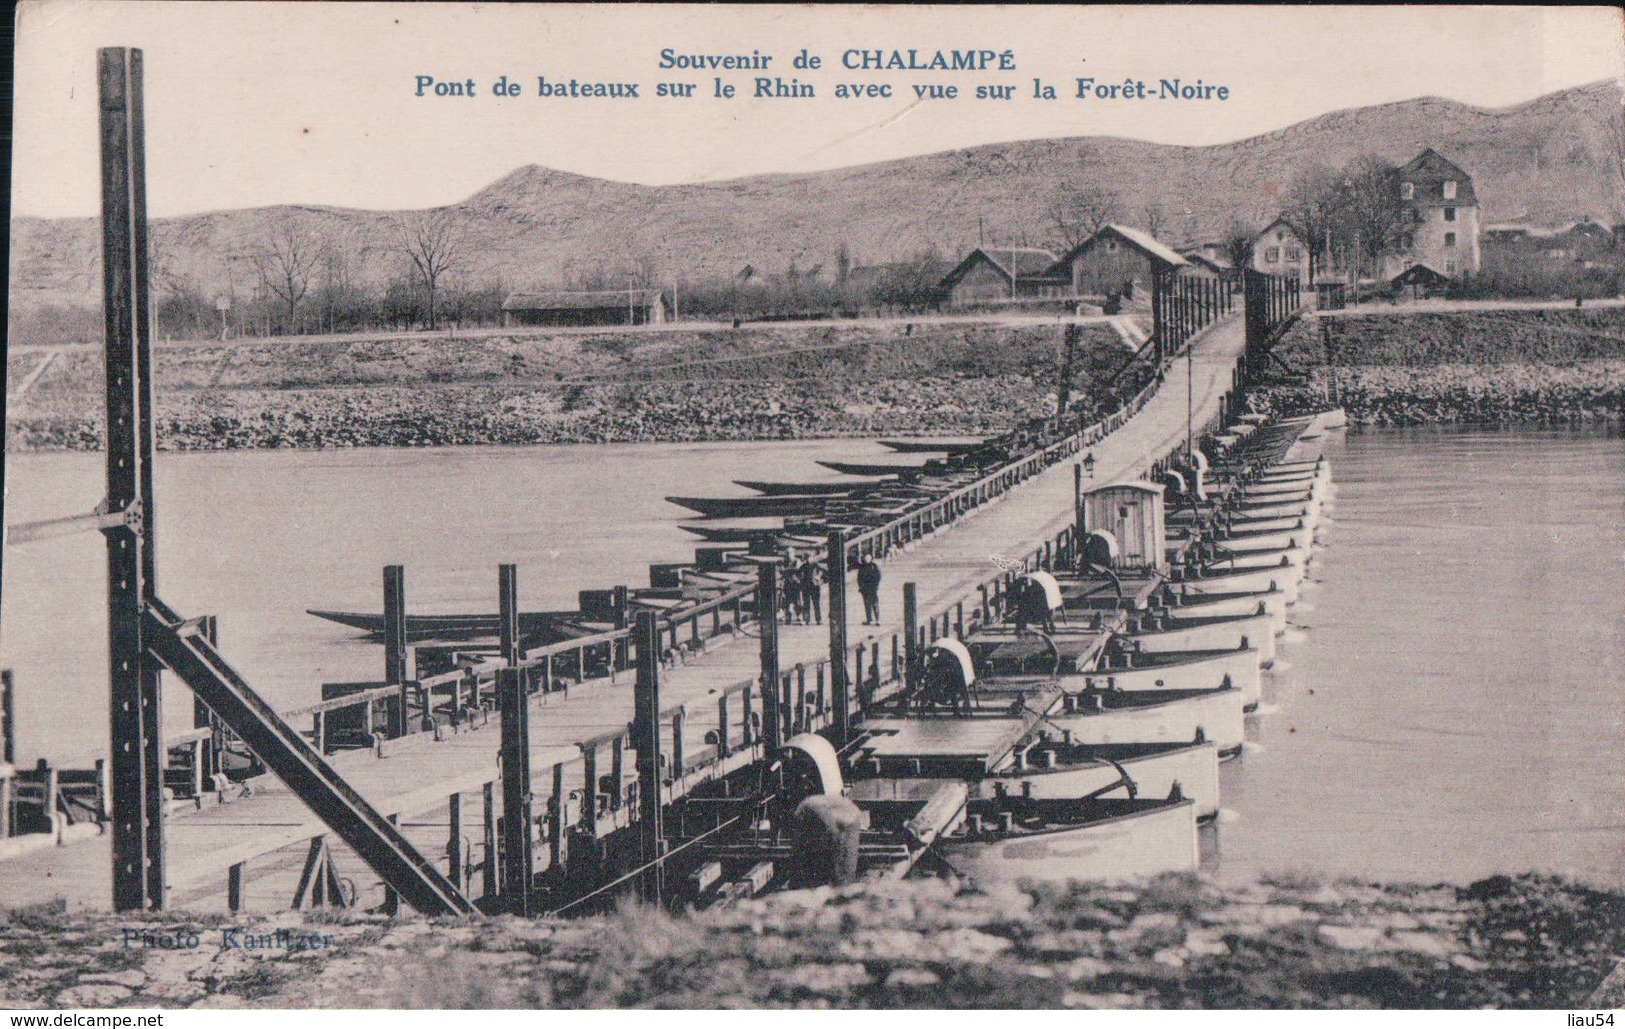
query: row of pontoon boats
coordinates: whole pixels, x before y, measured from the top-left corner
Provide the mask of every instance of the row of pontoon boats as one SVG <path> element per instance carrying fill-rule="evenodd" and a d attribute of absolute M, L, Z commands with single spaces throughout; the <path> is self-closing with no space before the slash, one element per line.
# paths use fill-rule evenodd
<path fill-rule="evenodd" d="M 879 869 L 893 875 L 925 859 L 985 885 L 1030 880 L 1109 879 L 1196 868 L 1199 857 L 1198 826 L 1219 814 L 1219 763 L 1242 752 L 1246 714 L 1260 704 L 1263 677 L 1303 578 L 1331 479 L 1323 457 L 1285 459 L 1297 444 L 1316 435 L 1314 419 L 1274 422 L 1248 415 L 1210 470 L 1199 455 L 1166 486 L 1126 482 L 1091 491 L 1084 501 L 1085 542 L 1077 566 L 1029 572 L 1017 580 L 1003 616 L 968 625 L 964 637 L 924 641 L 923 656 L 903 690 L 867 705 L 851 740 L 804 734 L 785 744 L 773 784 L 750 789 L 721 782 L 722 798 L 698 790 L 678 819 L 698 832 L 716 831 L 716 813 L 771 802 L 742 821 L 748 829 L 694 850 L 700 903 L 750 861 L 783 869 L 785 885 L 830 881 Z M 1134 544 L 1136 521 L 1154 521 L 1158 532 Z M 845 804 L 848 820 L 818 817 Z M 850 836 L 846 864 L 836 838 Z"/>

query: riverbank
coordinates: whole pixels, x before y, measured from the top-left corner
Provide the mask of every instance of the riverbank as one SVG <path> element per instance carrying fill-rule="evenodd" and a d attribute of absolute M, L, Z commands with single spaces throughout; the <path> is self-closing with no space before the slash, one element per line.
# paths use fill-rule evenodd
<path fill-rule="evenodd" d="M 1333 405 L 1342 406 L 1353 423 L 1372 426 L 1413 426 L 1430 424 L 1575 426 L 1617 420 L 1625 409 L 1625 307 L 1614 305 L 1582 308 L 1521 306 L 1435 310 L 1428 307 L 1348 310 L 1310 314 L 1297 321 L 1277 344 L 1254 392 L 1255 404 L 1285 413 L 1301 413 Z"/>
<path fill-rule="evenodd" d="M 836 380 L 771 383 L 694 382 L 549 386 L 435 386 L 268 390 L 213 390 L 160 395 L 154 412 L 158 450 L 441 446 L 483 444 L 614 443 L 789 440 L 887 435 L 972 435 L 1005 431 L 1026 416 L 1054 412 L 1054 390 L 1021 375 L 980 378 L 846 382 Z M 101 447 L 102 421 L 95 409 L 81 404 L 78 412 L 16 413 L 7 421 L 7 451 L 95 450 Z"/>
<path fill-rule="evenodd" d="M 1618 421 L 1625 413 L 1625 360 L 1603 360 L 1564 365 L 1513 364 L 1450 364 L 1427 367 L 1385 366 L 1317 368 L 1310 375 L 1289 380 L 1279 376 L 1252 391 L 1256 408 L 1291 415 L 1316 411 L 1329 406 L 1342 406 L 1352 423 L 1369 426 L 1397 427 L 1442 424 L 1485 426 L 1509 425 L 1582 426 Z"/>
<path fill-rule="evenodd" d="M 155 349 L 155 443 L 160 450 L 787 440 L 899 434 L 959 435 L 1002 432 L 1026 418 L 1054 413 L 1063 334 L 1055 324 L 1005 324 L 994 321 L 892 322 L 876 321 L 836 325 L 563 333 L 532 330 L 476 338 L 302 339 L 163 345 Z M 6 449 L 11 452 L 98 449 L 103 432 L 102 357 L 94 347 L 67 347 L 10 353 Z M 1111 323 L 1084 324 L 1071 378 L 1074 404 L 1093 407 L 1131 353 Z M 1116 384 L 1126 396 L 1142 384 L 1132 372 Z"/>
<path fill-rule="evenodd" d="M 37 908 L 12 912 L 0 944 L 0 1006 L 462 1008 L 563 1007 L 1269 1008 L 1545 1008 L 1618 1005 L 1625 990 L 1592 997 L 1625 948 L 1625 896 L 1544 877 L 1496 877 L 1467 887 L 1323 883 L 1287 876 L 1224 889 L 1190 876 L 1165 876 L 1134 887 L 1044 887 L 1024 893 L 982 895 L 930 880 L 789 893 L 681 918 L 633 905 L 615 914 L 572 921 L 495 919 L 471 923 L 289 913 L 270 921 L 178 916 L 134 920 Z"/>

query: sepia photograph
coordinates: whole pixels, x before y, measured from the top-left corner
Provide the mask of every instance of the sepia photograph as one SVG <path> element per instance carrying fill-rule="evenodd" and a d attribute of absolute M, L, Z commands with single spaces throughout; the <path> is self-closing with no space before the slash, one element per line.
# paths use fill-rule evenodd
<path fill-rule="evenodd" d="M 16 6 L 0 595 L 0 1005 L 17 1025 L 154 1025 L 184 1009 L 352 1011 L 567 1009 L 1522 1010 L 1607 1028 L 1625 994 L 1625 11 L 1583 6 L 955 6 L 24 0 Z"/>

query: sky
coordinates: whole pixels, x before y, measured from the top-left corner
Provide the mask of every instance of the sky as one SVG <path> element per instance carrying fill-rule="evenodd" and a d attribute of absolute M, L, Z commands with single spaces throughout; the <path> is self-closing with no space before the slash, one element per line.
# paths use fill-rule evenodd
<path fill-rule="evenodd" d="M 1625 39 L 1618 10 L 1598 7 L 1085 7 L 683 6 L 476 4 L 200 3 L 165 0 L 27 0 L 18 8 L 13 215 L 90 216 L 98 212 L 96 48 L 139 46 L 145 60 L 149 212 L 161 216 L 280 203 L 320 204 L 385 210 L 436 206 L 464 199 L 517 167 L 532 164 L 619 181 L 665 184 L 828 169 L 987 143 L 1047 137 L 1106 135 L 1202 146 L 1265 133 L 1329 111 L 1433 95 L 1485 107 L 1510 106 L 1568 86 L 1625 77 Z M 915 50 L 925 59 L 938 48 L 1008 53 L 1012 69 L 914 71 L 845 69 L 847 51 Z M 1227 88 L 1225 99 L 1075 97 L 1080 75 L 1100 85 L 1142 82 L 1154 93 L 1164 78 Z M 661 69 L 664 49 L 683 55 L 768 55 L 767 70 Z M 636 83 L 639 97 L 539 97 L 539 77 L 552 83 Z M 754 98 L 758 75 L 812 86 L 813 97 Z M 841 84 L 892 88 L 892 97 L 837 98 Z M 474 82 L 476 96 L 438 95 L 420 77 L 442 84 Z M 953 86 L 955 98 L 917 98 L 914 87 Z M 977 86 L 1011 86 L 1010 99 L 976 99 Z M 661 83 L 692 85 L 692 97 L 658 97 Z M 505 76 L 520 95 L 493 96 L 492 85 Z M 803 50 L 821 62 L 817 69 L 792 64 Z M 736 88 L 733 98 L 716 97 L 717 79 Z M 1054 100 L 1034 96 L 1035 81 L 1056 91 Z"/>

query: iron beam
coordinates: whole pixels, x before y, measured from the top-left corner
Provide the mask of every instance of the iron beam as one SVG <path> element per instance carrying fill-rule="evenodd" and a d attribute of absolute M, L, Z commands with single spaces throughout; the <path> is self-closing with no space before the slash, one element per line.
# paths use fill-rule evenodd
<path fill-rule="evenodd" d="M 517 583 L 517 567 L 513 564 L 501 564 L 499 568 L 499 606 L 500 648 L 502 660 L 510 666 L 518 665 L 520 654 L 518 619 Z"/>
<path fill-rule="evenodd" d="M 504 668 L 496 672 L 501 716 L 501 758 L 503 793 L 503 875 L 505 907 L 509 913 L 528 915 L 532 909 L 532 883 L 534 868 L 532 837 L 532 796 L 528 723 L 529 701 L 520 669 Z"/>
<path fill-rule="evenodd" d="M 104 528 L 108 552 L 110 741 L 113 766 L 113 905 L 117 911 L 161 909 L 164 899 L 162 755 L 158 666 L 147 656 L 143 614 L 154 593 L 155 560 L 152 505 L 151 338 L 147 226 L 145 201 L 142 51 L 119 47 L 98 51 L 102 196 L 106 421 L 106 511 L 130 516 L 121 524 Z"/>
<path fill-rule="evenodd" d="M 639 784 L 637 817 L 640 858 L 645 870 L 640 882 L 640 894 L 650 903 L 659 903 L 662 892 L 662 867 L 657 863 L 663 855 L 664 843 L 660 764 L 660 729 L 658 619 L 655 612 L 644 610 L 637 613 L 635 630 L 637 669 L 634 693 L 634 714 L 632 740 L 636 753 L 636 766 Z"/>
<path fill-rule="evenodd" d="M 184 620 L 156 598 L 148 607 L 144 634 L 153 655 L 187 684 L 222 722 L 391 887 L 416 910 L 428 914 L 473 914 L 475 909 L 446 877 L 314 750 L 301 733 L 289 726 L 246 682 L 201 634 L 181 631 Z"/>
<path fill-rule="evenodd" d="M 848 677 L 847 590 L 848 567 L 846 538 L 843 531 L 837 530 L 828 533 L 826 567 L 829 593 L 829 680 L 833 703 L 833 715 L 838 745 L 844 745 L 850 736 L 850 704 L 851 688 Z"/>
<path fill-rule="evenodd" d="M 903 589 L 904 652 L 903 682 L 910 687 L 914 684 L 920 659 L 919 648 L 919 633 L 917 599 L 917 585 L 913 582 L 905 582 Z"/>
<path fill-rule="evenodd" d="M 778 621 L 779 605 L 778 566 L 772 562 L 763 562 L 758 567 L 758 583 L 756 593 L 760 650 L 760 688 L 763 700 L 762 723 L 764 748 L 769 755 L 775 752 L 783 742 L 780 734 Z"/>

